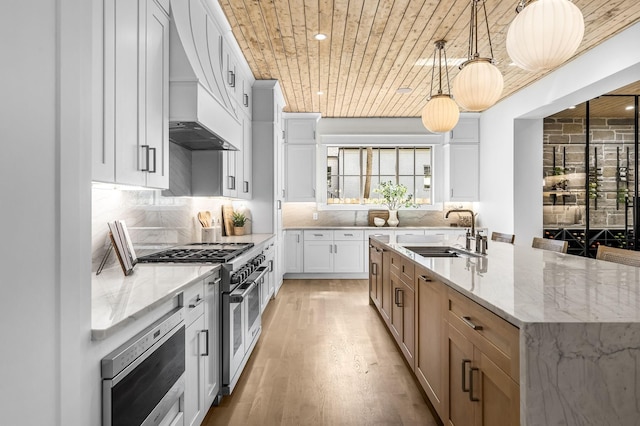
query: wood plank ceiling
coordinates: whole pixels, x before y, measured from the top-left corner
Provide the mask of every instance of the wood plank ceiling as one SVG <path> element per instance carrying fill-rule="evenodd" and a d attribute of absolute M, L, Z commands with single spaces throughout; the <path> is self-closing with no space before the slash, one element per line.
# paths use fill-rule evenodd
<path fill-rule="evenodd" d="M 280 81 L 287 103 L 286 112 L 321 112 L 323 117 L 415 117 L 420 115 L 430 91 L 431 67 L 415 65 L 418 60 L 432 58 L 435 40 L 445 39 L 447 58 L 467 58 L 471 0 L 219 0 L 256 79 L 276 79 Z M 585 35 L 576 56 L 604 41 L 640 19 L 640 3 L 636 0 L 574 0 L 585 17 Z M 510 65 L 505 43 L 508 27 L 515 15 L 516 0 L 485 0 L 494 55 L 505 81 L 502 97 L 509 95 L 541 78 L 546 73 L 531 73 Z M 489 56 L 483 16 L 479 23 L 481 41 L 479 51 L 482 56 Z M 452 82 L 459 69 L 451 65 L 448 71 Z M 329 37 L 321 42 L 313 38 L 319 32 Z M 410 93 L 400 94 L 395 91 L 400 88 L 412 88 Z"/>

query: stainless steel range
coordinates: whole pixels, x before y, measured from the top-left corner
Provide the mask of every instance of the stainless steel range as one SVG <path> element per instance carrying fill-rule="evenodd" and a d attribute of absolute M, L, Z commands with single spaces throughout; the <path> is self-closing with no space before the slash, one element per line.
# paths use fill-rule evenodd
<path fill-rule="evenodd" d="M 231 394 L 261 334 L 261 302 L 262 286 L 266 285 L 264 276 L 270 271 L 264 254 L 251 243 L 195 243 L 170 248 L 166 250 L 144 256 L 138 257 L 138 262 L 147 263 L 194 263 L 221 264 L 221 330 L 220 334 L 221 338 L 222 380 L 221 395 Z"/>
<path fill-rule="evenodd" d="M 238 267 L 233 269 L 232 264 L 224 264 L 222 270 L 222 390 L 223 395 L 231 394 L 256 344 L 261 333 L 261 294 L 262 286 L 265 285 L 264 277 L 268 271 L 264 254 L 260 253 Z"/>
<path fill-rule="evenodd" d="M 180 246 L 174 247 L 144 256 L 138 257 L 138 262 L 146 263 L 228 263 L 253 247 L 254 243 L 193 243 Z"/>

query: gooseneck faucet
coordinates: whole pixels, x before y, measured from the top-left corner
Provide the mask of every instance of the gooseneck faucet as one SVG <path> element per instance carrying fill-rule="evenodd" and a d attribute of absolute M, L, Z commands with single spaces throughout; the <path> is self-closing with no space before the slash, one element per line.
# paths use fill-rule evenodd
<path fill-rule="evenodd" d="M 449 217 L 449 214 L 453 212 L 456 213 L 469 213 L 471 217 L 471 235 L 475 237 L 475 215 L 473 211 L 474 210 L 464 209 L 454 209 L 447 211 L 445 215 L 445 219 Z"/>

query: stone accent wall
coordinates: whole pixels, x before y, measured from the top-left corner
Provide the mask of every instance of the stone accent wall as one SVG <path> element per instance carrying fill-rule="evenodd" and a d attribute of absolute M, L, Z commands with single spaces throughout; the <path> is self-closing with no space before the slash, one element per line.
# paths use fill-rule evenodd
<path fill-rule="evenodd" d="M 625 208 L 622 202 L 615 203 L 624 197 L 625 182 L 617 182 L 625 177 L 623 172 L 627 169 L 626 178 L 631 185 L 634 177 L 629 170 L 628 157 L 633 163 L 634 149 L 634 120 L 619 118 L 590 118 L 591 143 L 588 161 L 592 172 L 597 161 L 597 175 L 586 176 L 585 159 L 585 118 L 545 118 L 544 123 L 543 176 L 545 177 L 544 198 L 544 225 L 550 227 L 584 226 L 585 211 L 586 179 L 590 181 L 590 228 L 624 227 Z M 555 170 L 552 164 L 555 152 Z M 594 207 L 597 199 L 597 209 Z"/>

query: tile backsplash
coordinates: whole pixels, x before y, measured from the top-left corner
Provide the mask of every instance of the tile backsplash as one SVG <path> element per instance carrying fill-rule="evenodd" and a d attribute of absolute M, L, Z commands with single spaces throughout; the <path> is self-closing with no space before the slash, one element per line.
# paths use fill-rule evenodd
<path fill-rule="evenodd" d="M 221 219 L 222 204 L 231 203 L 228 199 L 216 197 L 163 197 L 160 190 L 127 190 L 105 189 L 94 186 L 92 193 L 92 271 L 96 270 L 109 245 L 107 222 L 124 219 L 135 247 L 141 248 L 167 244 L 172 245 L 200 241 L 201 226 L 197 219 L 198 211 L 209 210 L 214 220 Z M 117 261 L 115 255 L 110 255 L 108 266 Z"/>

